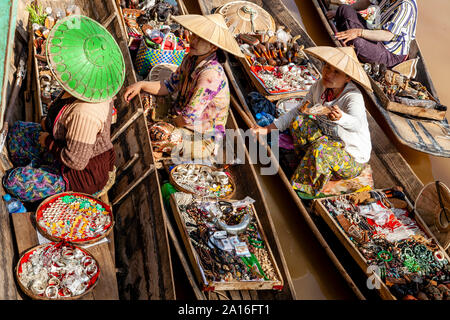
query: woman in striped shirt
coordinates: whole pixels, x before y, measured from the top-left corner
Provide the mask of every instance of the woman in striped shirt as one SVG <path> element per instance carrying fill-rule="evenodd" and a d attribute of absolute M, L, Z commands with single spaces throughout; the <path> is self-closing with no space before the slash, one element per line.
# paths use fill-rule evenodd
<path fill-rule="evenodd" d="M 341 31 L 336 34 L 336 38 L 342 41 L 346 45 L 354 45 L 358 58 L 363 62 L 384 64 L 388 67 L 392 67 L 406 60 L 408 55 L 411 41 L 415 39 L 418 11 L 416 0 L 360 0 L 350 5 L 341 5 L 337 11 L 329 11 L 326 16 L 330 19 L 335 18 L 337 30 Z M 374 24 L 369 24 L 356 12 L 367 9 L 371 5 L 377 6 L 377 13 Z"/>

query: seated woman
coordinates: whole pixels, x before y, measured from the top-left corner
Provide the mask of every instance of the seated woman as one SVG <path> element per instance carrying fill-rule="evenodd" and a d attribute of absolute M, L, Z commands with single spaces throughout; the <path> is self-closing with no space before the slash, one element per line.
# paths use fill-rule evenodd
<path fill-rule="evenodd" d="M 225 24 L 223 16 L 218 14 L 204 16 L 194 15 L 174 16 L 174 20 L 194 34 L 191 38 L 189 55 L 185 58 L 180 66 L 167 81 L 144 81 L 138 82 L 128 87 L 124 95 L 124 100 L 129 101 L 143 90 L 153 95 L 177 95 L 171 113 L 174 117 L 173 124 L 162 122 L 156 123 L 150 127 L 150 136 L 156 152 L 178 152 L 186 158 L 197 159 L 210 158 L 215 152 L 216 144 L 224 135 L 229 110 L 230 96 L 228 81 L 224 70 L 221 64 L 225 61 L 224 50 L 238 56 L 242 56 L 239 46 Z"/>
<path fill-rule="evenodd" d="M 338 31 L 336 38 L 343 41 L 345 45 L 354 45 L 358 58 L 363 62 L 384 64 L 390 68 L 406 60 L 409 53 L 410 42 L 415 39 L 416 26 L 418 15 L 418 9 L 416 0 L 399 0 L 395 1 L 387 0 L 360 0 L 350 5 L 340 5 L 337 11 L 328 11 L 326 16 L 330 19 L 334 17 Z M 379 10 L 375 17 L 375 23 L 369 26 L 364 19 L 356 12 L 367 9 L 371 4 L 378 6 Z"/>
<path fill-rule="evenodd" d="M 369 161 L 371 150 L 371 143 L 363 96 L 352 80 L 370 89 L 370 83 L 366 74 L 360 65 L 352 48 L 313 47 L 304 50 L 310 54 L 325 62 L 322 71 L 322 78 L 312 86 L 305 99 L 315 106 L 324 106 L 322 115 L 313 116 L 302 113 L 299 107 L 294 108 L 266 127 L 255 126 L 252 130 L 257 134 L 266 134 L 273 130 L 285 130 L 289 128 L 294 141 L 294 146 L 296 153 L 303 156 L 291 180 L 294 189 L 312 196 L 318 196 L 329 179 L 349 179 L 358 176 L 364 168 L 364 164 Z"/>
<path fill-rule="evenodd" d="M 112 100 L 122 86 L 125 75 L 125 66 L 121 51 L 114 39 L 105 28 L 90 18 L 82 16 L 79 19 L 79 28 L 71 28 L 73 17 L 68 17 L 59 21 L 51 31 L 47 41 L 47 53 L 49 66 L 55 78 L 64 90 L 60 95 L 49 107 L 47 117 L 42 120 L 41 124 L 18 121 L 12 127 L 7 138 L 7 142 L 10 158 L 14 166 L 4 177 L 3 184 L 8 192 L 22 201 L 33 202 L 64 191 L 73 191 L 94 194 L 103 189 L 109 179 L 109 172 L 113 170 L 115 159 L 115 154 L 110 137 L 110 129 L 113 107 Z M 108 79 L 108 81 L 95 81 L 95 79 Z"/>

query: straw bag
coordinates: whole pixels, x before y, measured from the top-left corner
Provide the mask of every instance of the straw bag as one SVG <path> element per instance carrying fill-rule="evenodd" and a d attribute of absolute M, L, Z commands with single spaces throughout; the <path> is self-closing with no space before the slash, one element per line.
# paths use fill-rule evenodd
<path fill-rule="evenodd" d="M 154 66 L 158 64 L 165 63 L 171 64 L 180 65 L 183 59 L 185 54 L 185 50 L 169 50 L 157 49 L 149 48 L 145 42 L 142 40 L 137 54 L 135 63 L 137 71 L 139 75 L 144 77 L 148 75 L 150 69 Z M 161 48 L 164 48 L 167 40 L 172 40 L 176 48 L 177 38 L 173 34 L 169 34 L 165 36 L 161 44 Z"/>

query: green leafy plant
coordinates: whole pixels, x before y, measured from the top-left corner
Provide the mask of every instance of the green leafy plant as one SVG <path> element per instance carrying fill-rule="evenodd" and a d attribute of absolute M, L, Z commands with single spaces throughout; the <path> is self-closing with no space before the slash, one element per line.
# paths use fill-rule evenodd
<path fill-rule="evenodd" d="M 36 4 L 30 3 L 32 4 L 27 5 L 26 9 L 29 13 L 29 18 L 31 22 L 32 23 L 36 23 L 40 25 L 44 25 L 47 15 L 44 11 L 43 7 Z"/>

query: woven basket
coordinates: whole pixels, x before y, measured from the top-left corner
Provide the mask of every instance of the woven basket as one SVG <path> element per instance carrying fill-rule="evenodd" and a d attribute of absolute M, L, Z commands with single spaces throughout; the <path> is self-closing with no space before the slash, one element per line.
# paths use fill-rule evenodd
<path fill-rule="evenodd" d="M 151 68 L 159 64 L 173 64 L 179 66 L 182 62 L 185 54 L 185 50 L 165 50 L 149 48 L 145 41 L 141 41 L 141 43 L 135 61 L 136 69 L 139 75 L 143 77 L 147 76 Z M 161 48 L 164 48 L 166 40 L 171 39 L 176 43 L 176 38 L 168 34 L 164 39 L 161 45 Z"/>
<path fill-rule="evenodd" d="M 45 237 L 50 240 L 57 242 L 64 241 L 76 245 L 82 245 L 95 243 L 109 235 L 113 229 L 115 223 L 113 215 L 110 206 L 96 198 L 90 195 L 82 193 L 74 192 L 66 192 L 60 193 L 55 195 L 48 198 L 40 204 L 36 210 L 35 214 L 35 218 L 36 226 L 40 233 Z M 83 241 L 72 241 L 67 239 L 63 239 L 55 237 L 47 233 L 48 232 L 41 227 L 38 222 L 41 214 L 42 207 L 51 202 L 55 199 L 66 195 L 79 195 L 84 196 L 98 203 L 104 207 L 109 213 L 111 221 L 111 224 L 105 232 L 97 238 Z"/>
<path fill-rule="evenodd" d="M 22 263 L 24 256 L 31 252 L 39 249 L 49 245 L 47 243 L 32 248 L 23 253 L 20 258 L 15 268 L 15 274 L 17 282 L 19 286 L 24 293 L 31 298 L 35 300 L 48 300 L 52 301 L 63 300 L 77 300 L 91 292 L 95 287 L 99 281 L 100 277 L 100 266 L 97 260 L 86 250 L 75 245 L 74 248 L 77 248 L 87 254 L 96 264 L 98 269 L 97 274 L 98 272 L 97 278 L 93 284 L 82 294 L 77 296 L 69 297 L 58 297 L 57 299 L 53 299 L 37 295 L 23 285 L 19 279 L 19 268 Z"/>
<path fill-rule="evenodd" d="M 174 166 L 176 167 L 173 167 L 171 171 L 170 170 L 169 179 L 170 183 L 179 191 L 191 194 L 198 194 L 194 192 L 186 189 L 175 181 L 172 175 L 173 170 L 178 166 Z M 232 192 L 226 196 L 222 197 L 219 197 L 219 199 L 231 199 L 234 195 L 236 191 L 236 185 L 234 181 L 234 178 L 230 175 L 232 174 L 228 174 L 229 182 L 230 185 L 231 183 L 232 191 Z M 195 164 L 196 167 L 207 167 L 211 169 L 211 171 L 222 171 L 206 165 L 199 164 Z"/>

